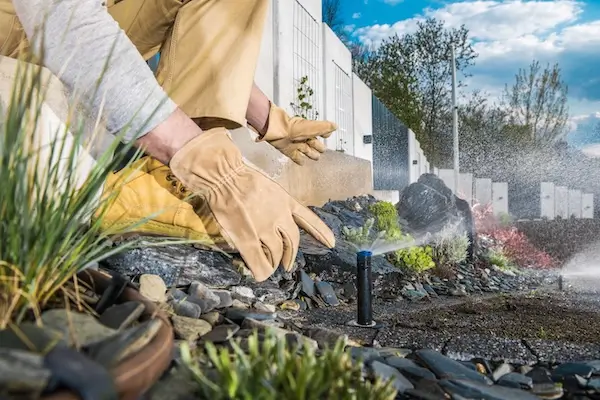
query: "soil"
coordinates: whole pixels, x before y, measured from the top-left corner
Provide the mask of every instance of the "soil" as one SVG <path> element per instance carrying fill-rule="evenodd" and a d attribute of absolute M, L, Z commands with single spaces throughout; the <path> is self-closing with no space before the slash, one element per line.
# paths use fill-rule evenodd
<path fill-rule="evenodd" d="M 574 343 L 594 343 L 600 335 L 600 296 L 562 293 L 539 293 L 505 296 L 483 299 L 469 299 L 460 304 L 402 313 L 392 318 L 392 326 L 396 328 L 409 328 L 432 332 L 442 332 L 451 336 L 469 333 L 486 335 L 512 339 L 535 339 L 567 341 Z"/>

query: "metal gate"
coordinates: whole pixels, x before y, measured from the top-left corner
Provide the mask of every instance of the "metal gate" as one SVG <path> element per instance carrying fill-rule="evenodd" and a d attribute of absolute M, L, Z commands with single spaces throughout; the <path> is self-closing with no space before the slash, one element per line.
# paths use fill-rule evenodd
<path fill-rule="evenodd" d="M 373 117 L 373 164 L 374 190 L 401 190 L 409 185 L 409 149 L 408 130 L 406 126 L 397 118 L 374 96 L 372 96 Z"/>

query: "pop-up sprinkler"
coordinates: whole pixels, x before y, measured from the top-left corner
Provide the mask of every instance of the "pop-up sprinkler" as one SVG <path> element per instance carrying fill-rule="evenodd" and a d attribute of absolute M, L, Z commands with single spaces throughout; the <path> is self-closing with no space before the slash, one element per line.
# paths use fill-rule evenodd
<path fill-rule="evenodd" d="M 356 283 L 357 291 L 357 319 L 349 322 L 348 325 L 367 328 L 378 328 L 382 326 L 373 320 L 372 311 L 372 252 L 364 250 L 357 253 L 357 279 Z"/>

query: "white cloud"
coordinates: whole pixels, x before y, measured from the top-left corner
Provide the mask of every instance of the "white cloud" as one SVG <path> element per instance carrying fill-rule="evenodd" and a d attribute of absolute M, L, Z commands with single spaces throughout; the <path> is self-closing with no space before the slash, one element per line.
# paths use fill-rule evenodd
<path fill-rule="evenodd" d="M 405 0 L 383 0 L 383 2 L 389 5 L 391 5 L 393 6 L 401 3 Z"/>
<path fill-rule="evenodd" d="M 359 19 L 361 17 L 361 13 L 359 12 L 355 12 L 354 14 L 353 12 L 352 19 Z"/>
<path fill-rule="evenodd" d="M 583 22 L 585 2 L 573 0 L 538 1 L 534 0 L 500 0 L 495 1 L 463 1 L 445 4 L 440 8 L 426 8 L 420 15 L 391 24 L 376 24 L 355 29 L 352 35 L 365 44 L 376 46 L 392 35 L 410 33 L 416 30 L 418 22 L 430 17 L 443 20 L 448 27 L 458 27 L 464 24 L 469 30 L 474 48 L 478 55 L 472 77 L 466 80 L 469 89 L 481 89 L 490 93 L 490 98 L 496 98 L 501 93 L 505 83 L 511 83 L 518 68 L 526 68 L 533 58 L 545 63 L 559 63 L 570 90 L 569 104 L 573 117 L 569 123 L 573 130 L 597 117 L 594 113 L 600 110 L 600 80 L 595 66 L 600 62 L 600 53 L 596 54 L 600 44 L 600 20 Z"/>

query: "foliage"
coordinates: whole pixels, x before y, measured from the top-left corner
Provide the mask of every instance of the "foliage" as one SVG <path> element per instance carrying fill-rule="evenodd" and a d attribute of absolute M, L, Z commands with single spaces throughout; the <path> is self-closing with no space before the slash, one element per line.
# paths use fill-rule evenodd
<path fill-rule="evenodd" d="M 22 63 L 17 69 L 11 97 L 7 108 L 0 111 L 0 179 L 2 186 L 0 193 L 0 320 L 0 328 L 19 323 L 26 318 L 37 318 L 48 303 L 58 298 L 77 303 L 75 295 L 66 288 L 78 273 L 104 258 L 137 244 L 135 240 L 113 247 L 109 237 L 123 234 L 137 227 L 143 220 L 124 228 L 104 230 L 100 228 L 105 213 L 113 203 L 122 185 L 116 185 L 114 192 L 102 197 L 102 190 L 106 177 L 122 162 L 130 148 L 128 144 L 115 153 L 121 137 L 116 138 L 106 152 L 97 158 L 88 175 L 83 180 L 80 171 L 84 168 L 83 129 L 73 121 L 60 128 L 49 127 L 43 118 L 51 113 L 44 102 L 47 83 L 43 81 L 42 68 L 29 63 Z M 55 136 L 46 143 L 41 142 L 44 130 Z"/>
<path fill-rule="evenodd" d="M 342 234 L 345 240 L 355 245 L 360 249 L 362 249 L 370 245 L 372 241 L 371 236 L 371 230 L 374 224 L 374 218 L 369 218 L 362 227 L 353 228 L 353 227 L 344 226 L 342 229 Z"/>
<path fill-rule="evenodd" d="M 494 265 L 503 270 L 510 270 L 514 268 L 509 258 L 500 250 L 495 249 L 491 248 L 493 249 L 488 249 L 486 254 L 486 258 L 491 265 Z"/>
<path fill-rule="evenodd" d="M 385 232 L 385 237 L 387 241 L 395 243 L 408 243 L 415 241 L 410 235 L 402 233 L 398 220 L 398 215 L 395 207 L 392 203 L 380 201 L 370 206 L 369 211 L 374 214 L 378 229 Z M 434 267 L 435 264 L 432 258 L 433 252 L 431 246 L 407 246 L 407 247 L 397 250 L 392 253 L 388 257 L 393 264 L 416 273 L 420 273 Z"/>
<path fill-rule="evenodd" d="M 203 365 L 198 359 L 203 356 L 202 351 L 193 353 L 185 344 L 181 350 L 184 362 L 192 373 L 198 385 L 198 397 L 214 400 L 244 400 L 248 399 L 265 400 L 287 399 L 294 400 L 323 399 L 357 400 L 362 399 L 385 400 L 394 400 L 396 393 L 390 382 L 376 380 L 372 382 L 364 378 L 361 365 L 352 361 L 349 353 L 344 351 L 344 343 L 340 340 L 333 347 L 323 350 L 320 355 L 306 345 L 289 345 L 269 329 L 265 332 L 263 340 L 255 331 L 247 340 L 247 353 L 240 347 L 240 339 L 231 342 L 231 349 L 224 347 L 218 349 L 211 343 L 205 343 L 203 351 L 208 359 L 207 365 Z"/>
<path fill-rule="evenodd" d="M 296 101 L 290 103 L 290 105 L 294 111 L 295 115 L 301 117 L 305 119 L 314 119 L 318 118 L 318 111 L 313 109 L 311 101 L 313 97 L 314 93 L 313 89 L 308 85 L 308 76 L 303 76 L 300 80 L 297 87 L 296 92 Z"/>
<path fill-rule="evenodd" d="M 440 168 L 450 161 L 452 146 L 448 145 L 450 126 L 447 122 L 452 110 L 451 91 L 451 48 L 455 49 L 457 73 L 467 77 L 469 69 L 477 55 L 473 49 L 468 30 L 464 25 L 457 28 L 447 28 L 443 21 L 432 18 L 417 22 L 416 32 L 385 39 L 378 48 L 367 55 L 356 60 L 354 68 L 358 76 L 369 85 L 375 95 L 405 124 L 414 131 L 429 161 Z M 458 86 L 464 86 L 461 81 Z"/>
<path fill-rule="evenodd" d="M 398 216 L 397 211 L 394 205 L 390 202 L 382 201 L 373 204 L 369 207 L 369 211 L 376 216 L 376 229 L 379 231 L 384 231 L 390 236 L 394 236 L 400 229 L 398 221 Z"/>
<path fill-rule="evenodd" d="M 322 0 L 322 19 L 324 23 L 328 25 L 337 36 L 345 43 L 349 42 L 347 33 L 345 29 L 345 25 L 344 20 L 342 16 L 343 11 L 342 0 Z"/>
<path fill-rule="evenodd" d="M 432 244 L 432 255 L 434 260 L 439 264 L 444 264 L 457 265 L 465 261 L 467 257 L 469 245 L 469 240 L 466 233 L 458 234 L 454 225 L 449 224 L 436 236 Z"/>
<path fill-rule="evenodd" d="M 527 69 L 520 69 L 515 76 L 515 81 L 512 87 L 506 85 L 504 94 L 506 105 L 510 111 L 511 124 L 525 128 L 514 140 L 521 143 L 525 142 L 541 144 L 552 143 L 563 137 L 566 132 L 566 126 L 569 116 L 567 101 L 568 88 L 561 76 L 561 71 L 558 64 L 548 65 L 543 69 L 538 61 L 534 60 Z"/>
<path fill-rule="evenodd" d="M 433 259 L 433 250 L 431 246 L 413 246 L 408 248 L 396 251 L 392 257 L 392 259 L 395 265 L 402 266 L 411 271 L 418 274 L 428 270 L 434 268 L 436 265 Z"/>
<path fill-rule="evenodd" d="M 533 246 L 526 236 L 515 227 L 503 228 L 496 229 L 488 233 L 493 240 L 500 245 L 508 259 L 521 267 L 551 268 L 556 266 L 556 261 L 546 253 Z"/>

